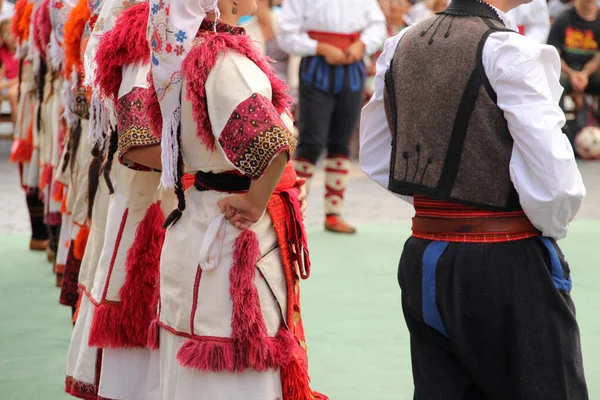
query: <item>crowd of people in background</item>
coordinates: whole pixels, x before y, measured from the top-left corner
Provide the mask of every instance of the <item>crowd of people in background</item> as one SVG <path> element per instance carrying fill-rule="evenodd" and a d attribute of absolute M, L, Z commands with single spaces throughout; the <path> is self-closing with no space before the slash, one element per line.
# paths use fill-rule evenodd
<path fill-rule="evenodd" d="M 565 88 L 561 105 L 574 122 L 568 123 L 565 129 L 579 155 L 585 158 L 600 158 L 600 145 L 595 145 L 595 139 L 600 140 L 600 132 L 590 131 L 575 144 L 575 138 L 582 129 L 588 126 L 597 126 L 595 112 L 590 116 L 588 103 L 594 102 L 594 111 L 597 107 L 595 99 L 589 98 L 587 102 L 584 94 L 596 96 L 600 95 L 600 26 L 599 3 L 594 0 L 535 0 L 510 11 L 508 15 L 516 25 L 520 33 L 539 43 L 547 43 L 557 48 L 561 54 L 563 71 L 560 84 Z M 277 27 L 281 10 L 281 0 L 259 0 L 259 12 L 254 16 L 241 20 L 250 35 L 255 38 L 269 57 L 278 62 L 274 67 L 279 77 L 286 80 L 292 89 L 293 98 L 297 101 L 297 90 L 299 82 L 299 57 L 289 54 L 277 44 Z M 445 9 L 450 0 L 426 0 L 413 2 L 409 0 L 379 0 L 379 5 L 385 16 L 388 36 L 396 35 L 403 27 L 418 23 Z M 380 51 L 364 58 L 368 75 L 365 90 L 366 102 L 374 91 L 375 64 Z"/>

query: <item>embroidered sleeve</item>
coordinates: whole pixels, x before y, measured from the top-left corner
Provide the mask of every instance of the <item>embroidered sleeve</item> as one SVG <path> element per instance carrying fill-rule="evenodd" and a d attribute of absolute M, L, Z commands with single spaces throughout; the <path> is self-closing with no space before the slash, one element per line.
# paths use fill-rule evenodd
<path fill-rule="evenodd" d="M 286 127 L 270 100 L 263 95 L 255 93 L 238 105 L 231 115 L 220 135 L 218 141 L 228 160 L 242 173 L 253 179 L 260 178 L 274 157 L 283 151 L 287 151 L 291 158 L 296 146 L 296 140 Z"/>
<path fill-rule="evenodd" d="M 147 114 L 143 106 L 147 89 L 136 87 L 130 92 L 118 100 L 117 111 L 118 120 L 117 127 L 119 133 L 118 144 L 118 153 L 119 161 L 125 164 L 124 155 L 130 150 L 134 148 L 161 144 L 160 140 L 153 135 L 151 129 Z"/>

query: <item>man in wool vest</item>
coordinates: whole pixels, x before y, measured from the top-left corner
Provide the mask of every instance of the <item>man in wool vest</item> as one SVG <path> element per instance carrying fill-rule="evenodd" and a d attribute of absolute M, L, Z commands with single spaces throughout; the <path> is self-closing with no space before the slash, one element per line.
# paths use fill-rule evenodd
<path fill-rule="evenodd" d="M 569 222 L 575 217 L 586 191 L 567 138 L 560 130 L 566 120 L 558 104 L 563 89 L 559 86 L 560 60 L 556 50 L 517 33 L 517 27 L 508 23 L 506 12 L 526 2 L 522 0 L 453 0 L 447 10 L 407 29 L 387 41 L 377 66 L 376 93 L 363 111 L 361 125 L 361 167 L 378 184 L 415 205 L 412 233 L 404 247 L 398 273 L 405 319 L 410 333 L 416 399 L 588 400 L 581 353 L 580 336 L 570 292 L 572 286 L 569 266 L 556 241 L 566 236 Z"/>
<path fill-rule="evenodd" d="M 302 57 L 300 68 L 298 129 L 299 141 L 294 157 L 295 168 L 298 176 L 307 179 L 307 188 L 316 170 L 317 161 L 325 152 L 325 229 L 332 232 L 350 234 L 356 231 L 342 217 L 346 186 L 350 178 L 351 166 L 350 156 L 352 135 L 364 100 L 364 87 L 367 76 L 363 59 L 379 50 L 387 36 L 385 16 L 376 0 L 287 0 L 283 2 L 277 37 L 280 47 L 291 54 Z"/>

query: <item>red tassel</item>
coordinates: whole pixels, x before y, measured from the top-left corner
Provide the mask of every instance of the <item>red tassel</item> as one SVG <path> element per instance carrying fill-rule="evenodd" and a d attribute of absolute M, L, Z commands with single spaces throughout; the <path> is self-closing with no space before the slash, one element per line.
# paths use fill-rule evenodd
<path fill-rule="evenodd" d="M 292 358 L 291 362 L 281 369 L 281 378 L 283 394 L 283 398 L 287 400 L 307 400 L 311 399 L 328 400 L 328 397 L 320 393 L 311 390 L 310 385 L 310 379 L 308 373 L 308 366 L 305 358 L 302 354 L 303 351 L 298 344 L 296 346 L 297 350 Z"/>
<path fill-rule="evenodd" d="M 15 139 L 12 146 L 10 158 L 9 160 L 12 162 L 17 162 L 26 163 L 30 161 L 32 156 L 33 148 L 33 143 L 29 140 Z"/>
<path fill-rule="evenodd" d="M 147 347 L 148 348 L 153 351 L 158 349 L 159 348 L 160 340 L 160 334 L 158 322 L 159 321 L 158 317 L 151 322 L 148 332 L 148 336 Z"/>
<path fill-rule="evenodd" d="M 78 261 L 82 260 L 84 255 L 90 231 L 88 227 L 84 224 L 79 230 L 75 238 L 73 252 L 74 256 Z"/>
<path fill-rule="evenodd" d="M 64 188 L 65 186 L 60 182 L 55 180 L 54 185 L 53 192 L 53 199 L 57 202 L 62 202 L 64 197 Z"/>
<path fill-rule="evenodd" d="M 219 372 L 224 371 L 235 372 L 235 351 L 233 342 L 229 341 L 225 341 L 194 339 L 188 339 L 179 350 L 177 354 L 177 359 L 182 366 L 192 368 L 203 371 L 208 371 Z"/>
<path fill-rule="evenodd" d="M 121 302 L 116 304 L 102 304 L 96 308 L 92 324 L 89 340 L 89 345 L 101 348 L 146 348 L 149 342 L 157 349 L 158 334 L 150 338 L 153 333 L 152 325 L 156 323 L 156 313 L 159 298 L 158 287 L 160 255 L 164 238 L 164 230 L 162 226 L 164 215 L 159 205 L 155 203 L 148 208 L 144 217 L 137 227 L 134 241 L 127 253 L 127 257 L 125 262 L 126 274 L 125 282 L 120 291 Z M 158 330 L 157 325 L 154 330 Z"/>

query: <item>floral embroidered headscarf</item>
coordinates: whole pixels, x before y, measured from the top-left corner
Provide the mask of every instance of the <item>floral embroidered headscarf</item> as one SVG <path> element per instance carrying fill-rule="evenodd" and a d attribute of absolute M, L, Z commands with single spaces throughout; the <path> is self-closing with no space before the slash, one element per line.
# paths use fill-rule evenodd
<path fill-rule="evenodd" d="M 119 14 L 129 7 L 138 3 L 138 0 L 89 0 L 92 13 L 90 20 L 92 30 L 89 38 L 84 57 L 85 80 L 83 85 L 92 87 L 92 94 L 90 114 L 90 123 L 88 135 L 92 144 L 96 145 L 100 145 L 100 148 L 104 148 L 104 143 L 105 135 L 111 126 L 115 127 L 116 121 L 114 115 L 114 105 L 102 101 L 99 92 L 95 87 L 96 67 L 95 59 L 98 45 L 102 36 L 113 28 Z"/>
<path fill-rule="evenodd" d="M 177 133 L 181 118 L 181 98 L 182 86 L 181 65 L 190 49 L 201 23 L 209 11 L 219 14 L 218 0 L 150 0 L 150 11 L 148 29 L 148 34 L 151 50 L 152 76 L 154 85 L 160 105 L 163 122 L 162 133 L 162 168 L 161 185 L 166 188 L 173 188 L 176 182 L 177 160 L 179 149 Z"/>
<path fill-rule="evenodd" d="M 54 70 L 60 70 L 64 60 L 65 54 L 63 46 L 64 40 L 64 27 L 70 12 L 77 2 L 74 0 L 50 0 L 50 16 L 52 27 L 52 32 L 50 42 L 50 48 L 49 52 L 52 66 Z"/>

